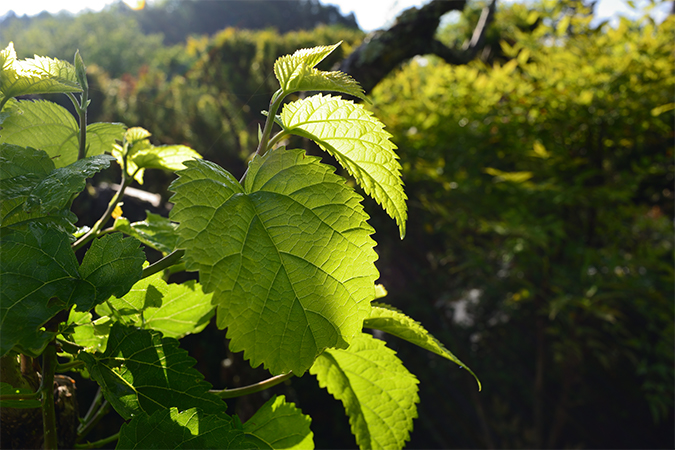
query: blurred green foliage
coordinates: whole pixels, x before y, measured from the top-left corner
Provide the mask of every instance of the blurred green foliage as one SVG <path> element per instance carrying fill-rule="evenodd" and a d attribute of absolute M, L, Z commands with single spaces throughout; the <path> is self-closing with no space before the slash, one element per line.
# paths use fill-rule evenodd
<path fill-rule="evenodd" d="M 281 55 L 292 53 L 294 49 L 330 44 L 343 40 L 343 44 L 318 67 L 326 70 L 343 58 L 363 38 L 360 31 L 336 27 L 319 27 L 311 31 L 291 32 L 281 35 L 272 30 L 257 31 L 228 28 L 210 38 L 189 38 L 182 54 L 175 55 L 187 62 L 172 63 L 168 59 L 155 66 L 146 67 L 136 76 L 127 75 L 119 79 L 112 79 L 103 72 L 91 72 L 93 85 L 103 94 L 101 116 L 95 119 L 137 124 L 152 131 L 159 141 L 169 143 L 188 143 L 206 157 L 230 168 L 235 173 L 243 174 L 244 162 L 257 146 L 258 125 L 265 121 L 261 112 L 269 108 L 268 100 L 277 87 L 273 72 L 274 61 Z M 181 75 L 168 76 L 165 67 L 187 64 L 188 69 Z"/>
<path fill-rule="evenodd" d="M 469 355 L 458 355 L 478 373 L 486 388 L 479 398 L 463 397 L 475 407 L 474 437 L 469 430 L 461 436 L 440 433 L 454 446 L 495 445 L 499 447 L 662 446 L 664 433 L 645 436 L 643 427 L 669 429 L 672 446 L 673 398 L 673 122 L 675 16 L 656 26 L 647 19 L 637 22 L 621 21 L 617 28 L 590 28 L 591 15 L 581 9 L 513 7 L 503 7 L 495 20 L 510 38 L 501 44 L 502 61 L 451 67 L 432 57 L 417 58 L 377 86 L 373 96 L 375 106 L 399 146 L 411 216 L 405 249 L 392 254 L 381 236 L 378 240 L 384 265 L 383 281 L 394 299 L 389 300 L 425 322 L 434 320 L 461 342 L 472 342 Z M 440 431 L 449 411 L 441 405 L 431 415 Z M 531 30 L 505 26 L 505 22 L 539 24 Z M 438 387 L 436 398 L 456 396 Z M 607 437 L 609 423 L 617 430 Z"/>
<path fill-rule="evenodd" d="M 18 58 L 29 58 L 35 55 L 49 55 L 54 58 L 71 61 L 77 48 L 89 63 L 94 63 L 106 69 L 111 76 L 117 77 L 125 73 L 135 73 L 157 54 L 164 51 L 162 34 L 145 34 L 131 11 L 120 8 L 114 8 L 97 13 L 89 12 L 75 16 L 65 13 L 52 16 L 46 13 L 33 17 L 13 17 L 5 19 L 0 25 L 0 43 L 7 45 L 11 40 L 18 44 Z"/>

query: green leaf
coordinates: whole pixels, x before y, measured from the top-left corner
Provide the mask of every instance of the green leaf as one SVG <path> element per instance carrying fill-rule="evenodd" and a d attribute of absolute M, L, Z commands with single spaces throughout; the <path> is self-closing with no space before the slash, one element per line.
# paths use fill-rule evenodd
<path fill-rule="evenodd" d="M 355 179 L 368 195 L 375 199 L 397 223 L 400 229 L 401 239 L 405 236 L 407 213 L 406 199 L 400 174 L 401 168 L 394 150 L 396 146 L 388 139 L 392 136 L 384 130 L 384 125 L 361 105 L 332 96 L 315 95 L 298 101 L 286 104 L 283 109 L 281 116 L 286 131 L 315 141 L 323 149 L 332 155 Z"/>
<path fill-rule="evenodd" d="M 465 368 L 473 375 L 477 382 L 480 390 L 481 384 L 477 376 L 449 350 L 433 336 L 420 324 L 393 307 L 385 304 L 380 304 L 374 303 L 372 309 L 371 316 L 364 321 L 364 327 L 383 331 L 410 342 L 418 346 L 441 356 L 457 364 L 461 367 Z"/>
<path fill-rule="evenodd" d="M 225 414 L 206 414 L 198 408 L 191 408 L 181 412 L 176 407 L 157 411 L 151 415 L 141 414 L 136 416 L 129 422 L 122 425 L 116 449 L 208 449 L 254 449 L 270 447 L 261 447 L 254 442 L 240 429 L 235 426 L 231 418 Z"/>
<path fill-rule="evenodd" d="M 21 146 L 6 144 L 0 144 L 0 181 L 11 179 L 24 175 L 34 174 L 41 177 L 45 177 L 55 169 L 55 165 L 48 155 L 44 151 L 31 148 L 25 148 Z M 0 195 L 4 194 L 4 189 L 0 191 Z"/>
<path fill-rule="evenodd" d="M 182 410 L 197 407 L 208 413 L 224 412 L 226 406 L 224 402 L 214 395 L 208 392 L 211 386 L 193 366 L 195 362 L 186 352 L 178 347 L 178 341 L 171 338 L 163 338 L 160 332 L 149 330 L 141 330 L 115 323 L 112 327 L 105 352 L 92 355 L 82 351 L 77 357 L 85 362 L 92 378 L 100 385 L 105 397 L 123 418 L 128 419 L 143 412 L 150 415 L 157 411 L 174 407 Z"/>
<path fill-rule="evenodd" d="M 317 376 L 320 386 L 327 389 L 336 399 L 341 400 L 349 417 L 352 432 L 355 436 L 360 449 L 378 449 L 403 448 L 413 427 L 413 419 L 417 417 L 416 404 L 419 400 L 417 393 L 418 380 L 407 370 L 396 356 L 394 351 L 386 347 L 384 342 L 373 338 L 369 335 L 363 334 L 354 339 L 348 350 L 329 349 L 319 356 L 309 372 Z"/>
<path fill-rule="evenodd" d="M 82 346 L 85 350 L 90 352 L 97 351 L 103 352 L 105 350 L 113 321 L 108 317 L 102 317 L 93 321 L 91 312 L 80 312 L 72 308 L 66 323 L 67 328 L 72 329 L 67 338 L 76 344 Z"/>
<path fill-rule="evenodd" d="M 34 94 L 78 92 L 82 90 L 78 83 L 74 67 L 67 62 L 49 58 L 36 56 L 34 59 L 18 60 L 12 42 L 0 53 L 0 108 L 7 99 L 21 95 Z"/>
<path fill-rule="evenodd" d="M 266 402 L 243 426 L 245 432 L 254 436 L 264 442 L 268 448 L 279 449 L 314 449 L 313 434 L 310 428 L 311 418 L 304 414 L 291 403 L 287 403 L 284 396 L 275 396 Z"/>
<path fill-rule="evenodd" d="M 42 404 L 40 400 L 36 399 L 30 399 L 28 400 L 5 400 L 0 402 L 0 407 L 5 408 L 41 408 Z M 29 394 L 33 394 L 33 390 L 26 388 L 16 388 L 9 384 L 4 382 L 0 382 L 0 395 Z"/>
<path fill-rule="evenodd" d="M 73 163 L 77 160 L 79 147 L 79 126 L 73 115 L 60 105 L 45 100 L 25 101 L 13 101 L 5 108 L 9 115 L 2 124 L 2 130 L 0 130 L 0 143 L 7 143 L 44 150 L 51 158 L 57 167 L 63 167 Z"/>
<path fill-rule="evenodd" d="M 372 229 L 367 223 L 359 197 L 330 167 L 319 163 L 318 158 L 306 156 L 303 151 L 277 149 L 253 160 L 250 165 L 244 188 L 228 173 L 212 163 L 197 161 L 185 162 L 189 169 L 178 172 L 179 177 L 170 187 L 175 193 L 171 218 L 179 223 L 179 248 L 184 248 L 187 270 L 200 270 L 200 279 L 206 292 L 214 292 L 214 301 L 218 306 L 218 327 L 227 327 L 232 351 L 244 351 L 244 355 L 255 368 L 262 363 L 275 375 L 292 371 L 297 375 L 304 373 L 323 350 L 329 347 L 347 347 L 352 338 L 360 332 L 363 319 L 369 316 L 370 302 L 374 295 L 374 281 L 379 275 L 374 265 L 377 256 L 373 250 Z"/>
<path fill-rule="evenodd" d="M 144 169 L 153 168 L 174 171 L 185 169 L 184 161 L 194 159 L 201 159 L 201 155 L 189 147 L 181 145 L 153 146 L 147 138 L 152 135 L 145 129 L 137 127 L 126 130 L 123 145 L 115 144 L 112 152 L 122 168 L 126 162 L 127 174 L 134 177 L 139 184 L 143 184 Z"/>
<path fill-rule="evenodd" d="M 123 239 L 121 232 L 105 235 L 99 239 L 94 240 L 86 254 L 80 267 L 80 273 L 84 281 L 92 285 L 94 293 L 84 301 L 77 302 L 77 311 L 85 311 L 106 300 L 112 295 L 123 297 L 137 281 L 141 279 L 143 263 L 145 262 L 145 255 L 138 240 L 131 238 Z"/>
<path fill-rule="evenodd" d="M 108 167 L 114 158 L 108 155 L 98 155 L 77 161 L 65 167 L 56 169 L 38 183 L 31 191 L 23 208 L 29 213 L 39 208 L 44 215 L 60 209 L 68 208 L 74 196 L 84 190 L 87 178 Z"/>
<path fill-rule="evenodd" d="M 87 144 L 87 149 L 86 156 L 92 156 L 102 154 L 106 152 L 112 152 L 113 146 L 117 140 L 122 140 L 126 127 L 123 123 L 93 123 L 86 126 L 87 134 L 86 142 Z"/>
<path fill-rule="evenodd" d="M 71 306 L 75 289 L 79 284 L 78 262 L 71 248 L 68 234 L 32 222 L 26 229 L 0 229 L 0 311 L 0 356 L 4 355 L 15 346 L 20 346 L 23 352 L 32 356 L 38 356 L 55 333 L 46 331 L 40 328 L 58 312 Z M 85 296 L 87 291 L 81 291 Z"/>
<path fill-rule="evenodd" d="M 43 151 L 6 144 L 0 144 L 0 165 L 3 169 L 0 173 L 0 223 L 4 226 L 36 219 L 51 222 L 64 231 L 71 231 L 77 218 L 69 211 L 70 201 L 85 187 L 85 179 L 109 165 L 111 157 L 102 155 L 78 161 L 67 167 L 54 169 L 54 165 L 47 154 Z"/>
<path fill-rule="evenodd" d="M 121 217 L 115 220 L 114 229 L 134 237 L 146 245 L 166 254 L 171 253 L 176 247 L 176 243 L 178 238 L 177 231 L 178 225 L 159 215 L 146 211 L 146 220 L 138 222 L 131 223 L 125 218 Z"/>
<path fill-rule="evenodd" d="M 345 93 L 366 100 L 363 90 L 357 82 L 347 74 L 336 71 L 327 72 L 318 70 L 314 67 L 336 49 L 342 42 L 329 46 L 320 46 L 312 48 L 298 50 L 291 55 L 282 56 L 275 62 L 274 73 L 285 95 L 300 91 L 333 91 Z"/>
<path fill-rule="evenodd" d="M 136 283 L 129 292 L 123 298 L 113 298 L 108 302 L 97 307 L 96 312 L 102 315 L 110 315 L 123 318 L 127 324 L 132 324 L 140 328 L 153 329 L 161 332 L 166 337 L 180 338 L 188 334 L 193 334 L 202 331 L 208 324 L 215 311 L 211 301 L 212 294 L 204 294 L 200 285 L 193 280 L 180 284 L 167 284 L 162 278 L 162 273 L 157 273 Z M 114 308 L 117 314 L 113 314 L 109 307 Z"/>

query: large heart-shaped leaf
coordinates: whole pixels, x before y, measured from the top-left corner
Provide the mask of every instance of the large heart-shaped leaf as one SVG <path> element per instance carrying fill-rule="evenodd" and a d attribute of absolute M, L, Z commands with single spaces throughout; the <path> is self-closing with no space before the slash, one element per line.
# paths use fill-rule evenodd
<path fill-rule="evenodd" d="M 214 301 L 218 306 L 218 326 L 228 328 L 232 351 L 243 351 L 254 367 L 263 364 L 274 374 L 292 371 L 299 375 L 305 372 L 320 353 L 327 347 L 347 347 L 352 338 L 360 332 L 363 319 L 368 316 L 378 273 L 373 263 L 377 258 L 370 235 L 373 231 L 367 223 L 358 195 L 328 166 L 320 164 L 317 158 L 306 156 L 303 151 L 278 149 L 251 161 L 244 188 L 231 175 L 212 163 L 197 161 L 185 162 L 189 169 L 180 172 L 171 189 L 176 192 L 171 218 L 180 223 L 178 247 L 186 249 L 186 268 L 199 271 L 202 284 L 207 292 L 214 291 Z"/>

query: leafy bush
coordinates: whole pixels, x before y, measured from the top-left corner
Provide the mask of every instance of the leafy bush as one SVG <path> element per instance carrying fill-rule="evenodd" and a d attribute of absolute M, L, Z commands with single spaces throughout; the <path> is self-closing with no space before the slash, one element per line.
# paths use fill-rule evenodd
<path fill-rule="evenodd" d="M 2 53 L 0 155 L 2 204 L 0 219 L 0 340 L 3 438 L 18 446 L 41 445 L 42 438 L 26 417 L 42 413 L 45 448 L 68 447 L 81 440 L 111 406 L 127 421 L 116 435 L 83 447 L 94 447 L 118 440 L 117 448 L 312 448 L 311 419 L 282 396 L 272 398 L 243 425 L 237 416 L 227 414 L 223 400 L 256 392 L 308 372 L 317 377 L 319 385 L 343 403 L 360 448 L 401 448 L 408 439 L 418 402 L 417 381 L 385 343 L 362 331 L 364 327 L 395 335 L 456 363 L 463 364 L 419 324 L 386 303 L 370 304 L 386 292 L 374 284 L 380 275 L 374 264 L 377 257 L 361 196 L 319 158 L 278 145 L 292 135 L 311 139 L 331 155 L 396 222 L 402 238 L 406 233 L 407 209 L 395 147 L 380 121 L 360 105 L 336 96 L 317 94 L 283 104 L 290 94 L 309 91 L 334 91 L 365 99 L 357 82 L 343 73 L 315 69 L 339 44 L 300 50 L 278 59 L 273 68 L 279 87 L 273 95 L 256 151 L 241 180 L 184 145 L 152 146 L 146 129 L 114 123 L 87 123 L 89 88 L 82 59 L 77 52 L 74 65 L 43 57 L 18 61 L 11 43 Z M 232 351 L 242 351 L 253 367 L 263 365 L 274 377 L 251 386 L 214 391 L 194 367 L 195 361 L 178 345 L 180 337 L 200 332 L 215 314 L 218 328 L 226 329 Z M 132 224 L 122 216 L 121 199 L 133 180 L 141 182 L 148 169 L 176 171 L 171 220 L 154 215 Z M 71 203 L 90 177 L 114 161 L 121 165 L 121 186 L 102 217 L 90 227 L 75 229 Z M 54 386 L 55 372 L 82 371 L 100 386 L 82 423 L 62 421 L 63 403 L 73 405 Z M 74 119 L 65 109 L 49 101 L 14 100 L 20 95 L 68 92 L 80 121 Z M 167 274 L 180 270 L 198 271 L 200 280 L 180 284 L 166 283 Z M 140 244 L 163 253 L 162 258 L 149 264 Z M 31 441 L 16 441 L 17 431 L 30 425 Z M 32 362 L 41 356 L 40 384 Z M 81 261 L 74 252 L 89 246 Z"/>
<path fill-rule="evenodd" d="M 446 440 L 460 446 L 493 445 L 508 447 L 618 446 L 663 446 L 673 415 L 673 91 L 675 82 L 672 46 L 675 24 L 672 16 L 660 25 L 622 20 L 617 28 L 592 29 L 586 11 L 563 13 L 541 9 L 524 11 L 537 26 L 531 31 L 510 31 L 515 40 L 503 43 L 504 62 L 451 67 L 433 58 L 417 59 L 379 85 L 373 94 L 375 110 L 398 141 L 411 212 L 411 235 L 401 245 L 380 241 L 381 257 L 396 263 L 381 276 L 392 292 L 392 301 L 439 329 L 448 330 L 442 339 L 472 339 L 472 353 L 459 355 L 490 380 L 491 391 L 476 399 L 452 392 L 446 383 L 427 382 L 436 397 L 458 396 L 474 405 L 475 421 Z M 428 405 L 427 417 L 444 417 L 451 413 L 449 405 Z M 420 298 L 437 307 L 425 313 Z M 419 372 L 427 379 L 437 379 L 430 369 Z M 443 431 L 441 421 L 429 425 Z M 430 363 L 419 358 L 419 367 Z M 663 424 L 663 433 L 652 432 Z"/>

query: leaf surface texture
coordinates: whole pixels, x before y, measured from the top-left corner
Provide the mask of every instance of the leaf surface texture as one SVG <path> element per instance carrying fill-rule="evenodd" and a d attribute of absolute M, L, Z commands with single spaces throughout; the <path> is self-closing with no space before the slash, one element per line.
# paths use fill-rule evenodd
<path fill-rule="evenodd" d="M 379 275 L 374 265 L 377 256 L 373 250 L 372 231 L 357 194 L 327 166 L 300 150 L 280 150 L 253 159 L 243 188 L 234 177 L 214 164 L 201 161 L 188 161 L 171 188 L 175 193 L 171 219 L 180 222 L 178 247 L 186 249 L 186 266 L 188 270 L 199 270 L 201 282 L 206 292 L 214 291 L 214 301 L 218 306 L 218 326 L 227 327 L 232 351 L 242 351 L 254 367 L 263 363 L 274 375 L 292 371 L 300 376 L 310 367 L 315 357 L 328 347 L 347 347 L 350 340 L 360 332 L 363 319 L 368 316 L 374 292 L 374 281 Z"/>
<path fill-rule="evenodd" d="M 419 400 L 417 387 L 418 381 L 403 365 L 392 350 L 386 347 L 384 342 L 363 333 L 354 340 L 348 349 L 329 349 L 320 356 L 310 370 L 317 378 L 321 386 L 343 403 L 358 445 L 362 449 L 379 449 L 402 448 L 408 439 L 413 426 L 412 420 L 417 417 L 416 404 Z"/>
<path fill-rule="evenodd" d="M 407 213 L 406 199 L 400 174 L 401 168 L 394 150 L 396 147 L 390 140 L 391 135 L 384 130 L 384 125 L 361 105 L 328 95 L 324 96 L 319 94 L 285 105 L 281 113 L 281 119 L 286 131 L 314 140 L 323 149 L 332 155 L 355 179 L 368 195 L 375 199 L 398 224 L 401 236 L 405 236 Z"/>

